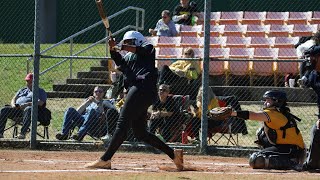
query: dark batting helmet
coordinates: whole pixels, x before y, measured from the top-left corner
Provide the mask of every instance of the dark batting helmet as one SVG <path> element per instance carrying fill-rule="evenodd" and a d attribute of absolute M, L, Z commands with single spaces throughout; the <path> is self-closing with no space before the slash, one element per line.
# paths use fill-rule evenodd
<path fill-rule="evenodd" d="M 281 107 L 286 106 L 287 98 L 286 93 L 284 91 L 278 90 L 269 90 L 264 93 L 263 98 L 264 99 L 270 98 L 270 99 L 274 100 L 274 102 L 273 106 L 277 107 Z"/>

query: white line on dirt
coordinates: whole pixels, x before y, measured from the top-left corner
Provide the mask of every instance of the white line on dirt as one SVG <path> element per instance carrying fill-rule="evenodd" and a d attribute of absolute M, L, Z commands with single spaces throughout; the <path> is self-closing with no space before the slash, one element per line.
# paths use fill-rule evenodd
<path fill-rule="evenodd" d="M 0 173 L 50 173 L 77 172 L 113 172 L 132 173 L 141 173 L 146 172 L 145 170 L 141 171 L 142 170 L 116 170 L 104 169 L 88 170 L 82 169 L 84 170 L 16 170 L 4 171 L 0 171 Z M 299 173 L 300 172 L 282 172 L 284 173 L 265 171 L 267 172 L 215 172 L 195 171 L 191 171 L 189 172 L 196 173 L 216 174 L 220 174 L 239 175 L 260 175 L 269 174 L 267 175 L 274 174 L 278 174 L 295 175 Z M 320 176 L 320 174 L 316 173 L 315 173 L 311 175 Z M 157 172 L 159 171 L 154 171 Z M 183 171 L 186 172 L 188 171 Z"/>

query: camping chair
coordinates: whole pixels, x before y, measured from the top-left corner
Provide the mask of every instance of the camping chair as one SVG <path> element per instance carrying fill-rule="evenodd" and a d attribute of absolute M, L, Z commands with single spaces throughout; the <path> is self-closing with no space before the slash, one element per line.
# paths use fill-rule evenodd
<path fill-rule="evenodd" d="M 18 136 L 18 127 L 21 126 L 22 126 L 23 121 L 23 117 L 19 116 L 12 118 L 13 124 L 5 129 L 3 130 L 5 131 L 9 130 L 13 128 L 12 138 L 14 138 Z M 48 127 L 50 124 L 50 121 L 49 122 L 49 123 L 42 123 L 42 121 L 38 121 L 37 127 L 42 126 L 43 126 L 43 133 L 41 133 L 37 132 L 37 135 L 44 139 L 49 139 L 49 132 Z M 47 115 L 50 117 L 48 117 L 51 121 L 51 111 L 49 109 L 45 108 L 46 113 L 49 113 L 45 115 Z M 39 116 L 38 119 L 44 118 Z M 29 133 L 30 129 L 30 127 L 28 130 Z"/>
<path fill-rule="evenodd" d="M 212 140 L 214 144 L 218 144 L 219 140 L 226 139 L 227 143 L 228 146 L 230 144 L 229 143 L 233 145 L 238 146 L 238 135 L 239 133 L 246 134 L 248 133 L 247 130 L 246 126 L 245 121 L 236 117 L 231 117 L 224 121 L 220 121 L 220 122 L 221 123 L 216 126 L 208 127 L 208 145 Z M 235 96 L 216 96 L 219 100 L 219 104 L 221 107 L 230 106 L 235 110 L 241 110 L 240 104 Z M 213 120 L 208 120 L 211 121 L 215 121 Z"/>

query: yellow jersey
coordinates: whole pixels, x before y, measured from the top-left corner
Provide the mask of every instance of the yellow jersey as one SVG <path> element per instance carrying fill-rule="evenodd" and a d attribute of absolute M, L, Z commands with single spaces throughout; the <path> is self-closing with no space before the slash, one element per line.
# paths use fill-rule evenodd
<path fill-rule="evenodd" d="M 286 130 L 286 134 L 284 139 L 283 137 L 283 133 L 284 131 L 280 129 L 280 128 L 284 126 L 288 123 L 288 119 L 280 112 L 273 108 L 266 108 L 268 109 L 264 109 L 264 112 L 268 118 L 268 121 L 266 122 L 265 123 L 266 126 L 276 131 L 277 136 L 276 143 L 277 144 L 287 144 L 296 145 L 303 149 L 305 148 L 303 138 L 300 131 L 297 135 L 296 127 L 291 127 L 287 129 Z"/>

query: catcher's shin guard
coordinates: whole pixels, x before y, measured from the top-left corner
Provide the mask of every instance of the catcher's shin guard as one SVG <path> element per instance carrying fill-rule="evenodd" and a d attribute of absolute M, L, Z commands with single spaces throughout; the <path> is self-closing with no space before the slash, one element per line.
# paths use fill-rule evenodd
<path fill-rule="evenodd" d="M 263 169 L 267 167 L 268 165 L 268 160 L 266 160 L 266 156 L 265 155 L 258 152 L 251 154 L 250 158 L 249 159 L 249 165 L 254 169 Z"/>
<path fill-rule="evenodd" d="M 292 160 L 287 157 L 285 157 L 277 155 L 266 156 L 265 154 L 262 154 L 258 152 L 252 154 L 249 159 L 249 165 L 254 169 L 292 169 L 299 163 L 297 162 Z"/>

